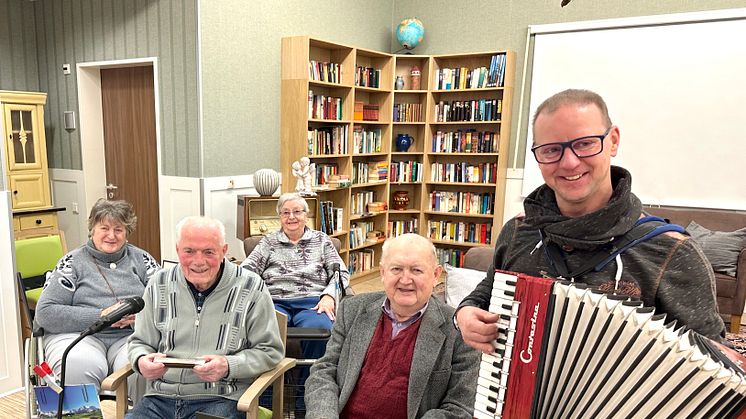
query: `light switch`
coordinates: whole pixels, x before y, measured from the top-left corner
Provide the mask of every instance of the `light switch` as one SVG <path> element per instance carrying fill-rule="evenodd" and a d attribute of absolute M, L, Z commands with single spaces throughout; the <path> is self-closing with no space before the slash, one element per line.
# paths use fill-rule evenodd
<path fill-rule="evenodd" d="M 68 75 L 72 74 L 71 73 L 71 68 L 70 64 L 63 64 L 62 66 L 63 74 Z"/>

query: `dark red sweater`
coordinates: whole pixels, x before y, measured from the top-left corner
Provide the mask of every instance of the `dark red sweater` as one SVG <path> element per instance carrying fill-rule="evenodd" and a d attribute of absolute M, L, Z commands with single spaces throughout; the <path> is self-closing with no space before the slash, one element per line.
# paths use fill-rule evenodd
<path fill-rule="evenodd" d="M 401 332 L 395 338 L 391 340 L 392 326 L 391 321 L 386 315 L 382 314 L 366 355 L 355 387 L 341 414 L 340 418 L 385 418 L 394 419 L 407 417 L 407 401 L 409 376 L 415 344 L 420 324 L 421 318 Z"/>

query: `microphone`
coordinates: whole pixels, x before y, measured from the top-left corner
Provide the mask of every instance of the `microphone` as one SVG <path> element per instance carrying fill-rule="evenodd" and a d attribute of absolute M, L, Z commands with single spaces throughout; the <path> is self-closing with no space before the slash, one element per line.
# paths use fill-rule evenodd
<path fill-rule="evenodd" d="M 131 297 L 123 300 L 121 305 L 111 312 L 103 316 L 95 323 L 83 332 L 82 336 L 87 336 L 99 332 L 105 328 L 110 326 L 126 316 L 140 312 L 144 306 L 144 300 L 140 297 Z"/>

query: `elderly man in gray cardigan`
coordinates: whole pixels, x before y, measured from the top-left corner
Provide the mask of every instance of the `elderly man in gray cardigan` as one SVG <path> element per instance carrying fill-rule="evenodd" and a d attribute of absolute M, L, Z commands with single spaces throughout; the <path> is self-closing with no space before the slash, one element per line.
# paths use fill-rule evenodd
<path fill-rule="evenodd" d="M 197 412 L 234 419 L 246 417 L 237 410 L 237 400 L 259 374 L 272 368 L 282 359 L 284 350 L 269 292 L 259 276 L 232 263 L 226 257 L 225 228 L 221 222 L 207 217 L 191 216 L 181 221 L 176 228 L 179 264 L 168 270 L 162 270 L 152 277 L 144 292 L 145 308 L 136 316 L 135 329 L 129 341 L 129 360 L 134 369 L 149 381 L 146 396 L 126 417 L 130 419 L 144 419 L 170 417 L 192 417 Z M 183 369 L 184 360 L 177 365 L 165 362 L 165 358 L 200 358 L 201 364 Z"/>
<path fill-rule="evenodd" d="M 406 234 L 384 242 L 380 270 L 385 292 L 361 294 L 344 300 L 339 307 L 337 318 L 324 356 L 315 363 L 305 385 L 306 418 L 422 418 L 472 418 L 479 361 L 479 354 L 464 343 L 452 322 L 453 309 L 430 296 L 443 268 L 437 265 L 435 250 L 430 240 L 415 234 Z"/>

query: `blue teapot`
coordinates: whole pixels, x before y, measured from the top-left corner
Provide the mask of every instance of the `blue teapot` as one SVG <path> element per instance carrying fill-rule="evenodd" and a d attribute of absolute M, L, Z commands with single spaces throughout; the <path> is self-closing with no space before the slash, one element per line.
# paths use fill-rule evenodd
<path fill-rule="evenodd" d="M 396 143 L 395 143 L 397 151 L 402 152 L 406 152 L 413 143 L 413 137 L 407 134 L 398 134 L 396 139 Z"/>

